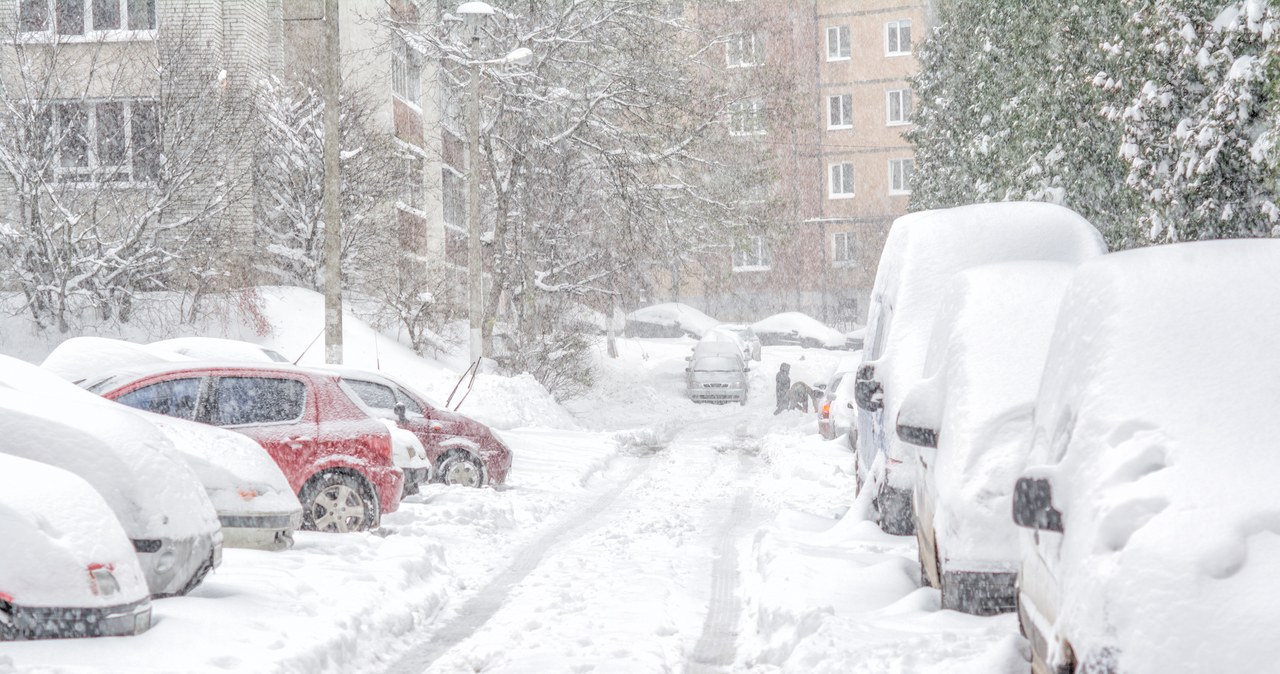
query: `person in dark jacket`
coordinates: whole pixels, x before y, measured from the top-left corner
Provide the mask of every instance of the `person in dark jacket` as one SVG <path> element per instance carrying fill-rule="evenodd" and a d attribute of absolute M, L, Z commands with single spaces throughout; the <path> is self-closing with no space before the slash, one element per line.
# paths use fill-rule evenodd
<path fill-rule="evenodd" d="M 788 396 L 791 386 L 789 371 L 790 367 L 788 363 L 782 363 L 776 376 L 776 385 L 775 389 L 776 397 L 776 407 L 775 414 L 779 414 L 786 408 L 788 401 Z"/>

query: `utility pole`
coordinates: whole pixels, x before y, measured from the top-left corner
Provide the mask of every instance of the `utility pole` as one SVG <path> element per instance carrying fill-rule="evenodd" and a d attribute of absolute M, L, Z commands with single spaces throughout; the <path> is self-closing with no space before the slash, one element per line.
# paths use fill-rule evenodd
<path fill-rule="evenodd" d="M 470 65 L 467 143 L 467 172 L 468 194 L 467 198 L 468 246 L 469 338 L 470 359 L 474 362 L 483 356 L 483 295 L 482 290 L 483 270 L 481 254 L 481 239 L 479 209 L 480 191 L 479 187 L 480 173 L 478 165 L 480 114 L 480 64 L 475 61 L 480 41 L 480 35 L 478 29 L 471 38 L 470 52 L 472 60 Z"/>
<path fill-rule="evenodd" d="M 342 364 L 343 358 L 341 239 L 341 210 L 340 139 L 339 118 L 341 67 L 339 29 L 339 0 L 325 0 L 325 46 L 324 113 L 323 117 L 324 137 L 324 186 L 323 193 L 324 245 L 325 334 L 326 338 L 325 362 L 329 364 Z"/>

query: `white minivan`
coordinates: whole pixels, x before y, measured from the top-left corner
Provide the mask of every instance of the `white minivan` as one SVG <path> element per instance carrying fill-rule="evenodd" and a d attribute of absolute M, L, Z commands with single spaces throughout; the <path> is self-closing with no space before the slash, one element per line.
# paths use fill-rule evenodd
<path fill-rule="evenodd" d="M 1018 260 L 1042 260 L 1075 263 L 1104 254 L 1107 249 L 1097 229 L 1073 210 L 1047 203 L 1003 202 L 912 213 L 894 221 L 882 253 L 870 301 L 863 360 L 856 375 L 855 396 L 859 408 L 857 468 L 860 485 L 871 484 L 876 491 L 875 504 L 880 527 L 891 534 L 908 535 L 914 533 L 911 497 L 914 484 L 914 449 L 896 436 L 895 422 L 903 397 L 921 376 L 929 335 L 942 296 L 955 273 L 979 265 Z"/>

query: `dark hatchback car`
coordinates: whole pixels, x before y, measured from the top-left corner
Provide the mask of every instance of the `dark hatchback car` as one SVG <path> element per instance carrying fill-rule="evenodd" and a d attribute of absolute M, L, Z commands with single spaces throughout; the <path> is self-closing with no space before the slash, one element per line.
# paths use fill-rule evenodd
<path fill-rule="evenodd" d="M 404 476 L 393 462 L 391 438 L 385 426 L 352 400 L 336 376 L 311 372 L 289 366 L 174 363 L 122 371 L 87 381 L 87 388 L 117 402 L 148 411 L 223 427 L 245 434 L 258 442 L 279 466 L 303 505 L 303 528 L 331 532 L 360 531 L 379 527 L 381 515 L 398 509 Z"/>
<path fill-rule="evenodd" d="M 464 415 L 445 409 L 414 389 L 380 372 L 343 368 L 334 370 L 345 385 L 359 396 L 366 406 L 386 418 L 396 419 L 398 425 L 411 431 L 420 439 L 434 468 L 438 480 L 446 484 L 474 487 L 504 484 L 512 463 L 512 454 L 508 447 L 498 439 L 489 427 Z"/>

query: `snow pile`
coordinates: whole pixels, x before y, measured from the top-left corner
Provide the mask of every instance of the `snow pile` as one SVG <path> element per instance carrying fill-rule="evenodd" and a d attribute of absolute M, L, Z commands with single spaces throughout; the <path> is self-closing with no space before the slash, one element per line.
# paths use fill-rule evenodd
<path fill-rule="evenodd" d="M 924 378 L 914 387 L 903 404 L 899 423 L 938 430 L 938 448 L 919 448 L 917 488 L 931 492 L 932 522 L 944 569 L 979 571 L 1017 571 L 1017 530 L 1010 517 L 1013 486 L 1030 445 L 1031 418 L 1058 307 L 1075 266 L 1052 262 L 1016 262 L 978 267 L 954 276 L 935 320 L 924 368 Z"/>
<path fill-rule="evenodd" d="M 1280 462 L 1275 443 L 1280 434 L 1280 355 L 1273 342 L 1280 329 L 1279 241 L 1218 241 L 1181 244 L 1119 253 L 1082 265 L 1066 293 L 1048 358 L 1035 418 L 1036 434 L 1027 474 L 1049 478 L 1066 529 L 1062 536 L 1040 532 L 1040 555 L 1047 555 L 1058 576 L 1061 604 L 1056 630 L 1071 640 L 1082 660 L 1117 648 L 1118 670 L 1138 674 L 1175 671 L 1245 672 L 1272 658 L 1271 645 L 1258 636 L 1280 632 L 1280 615 L 1273 605 L 1280 588 L 1274 571 L 1280 564 L 1280 494 L 1274 485 Z M 1022 537 L 1026 556 L 1036 544 L 1029 530 Z"/>
<path fill-rule="evenodd" d="M 1076 263 L 1105 253 L 1105 245 L 1096 229 L 1072 210 L 1046 203 L 1003 202 L 912 213 L 895 220 L 880 258 L 866 329 L 865 362 L 875 364 L 875 374 L 884 391 L 884 409 L 875 416 L 888 421 L 873 433 L 871 423 L 860 423 L 859 450 L 868 453 L 883 449 L 895 458 L 904 453 L 891 425 L 897 416 L 899 406 L 909 387 L 921 376 L 930 332 L 943 292 L 956 272 L 978 265 L 1017 260 L 1050 260 Z M 899 470 L 890 475 L 894 487 L 910 489 L 909 471 Z"/>
<path fill-rule="evenodd" d="M 68 338 L 56 347 L 41 363 L 41 367 L 71 382 L 78 382 L 92 377 L 100 373 L 140 366 L 194 360 L 190 357 L 174 352 L 150 348 L 146 346 L 112 338 L 88 336 Z"/>
<path fill-rule="evenodd" d="M 0 541 L 0 594 L 8 595 L 16 604 L 29 607 L 97 607 L 132 603 L 149 597 L 147 584 L 131 543 L 103 498 L 84 480 L 69 472 L 42 463 L 0 454 Z M 110 594 L 92 591 L 89 569 L 100 564 L 110 570 L 119 590 Z"/>
<path fill-rule="evenodd" d="M 842 348 L 847 340 L 844 334 L 801 312 L 784 312 L 766 318 L 751 324 L 752 330 L 764 340 L 776 343 L 778 337 L 797 339 L 807 344 L 812 344 L 829 348 Z M 775 336 L 771 341 L 765 336 Z"/>

